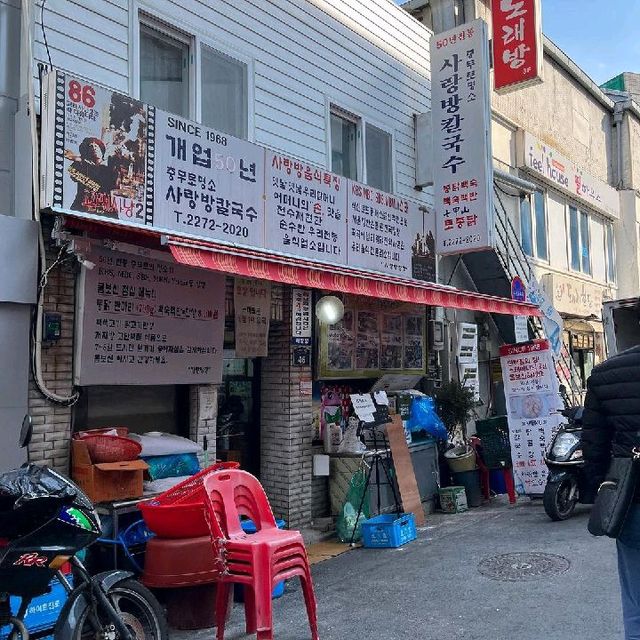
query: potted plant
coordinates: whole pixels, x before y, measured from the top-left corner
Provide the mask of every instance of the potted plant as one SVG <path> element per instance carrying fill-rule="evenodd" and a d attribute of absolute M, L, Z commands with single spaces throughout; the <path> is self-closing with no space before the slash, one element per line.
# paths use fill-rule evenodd
<path fill-rule="evenodd" d="M 476 466 L 475 452 L 469 445 L 467 439 L 467 424 L 473 415 L 476 404 L 473 391 L 463 383 L 453 380 L 445 383 L 435 391 L 434 395 L 436 403 L 436 409 L 446 428 L 449 435 L 449 441 L 453 443 L 454 447 L 445 452 L 445 457 L 452 472 L 461 472 L 474 470 Z"/>

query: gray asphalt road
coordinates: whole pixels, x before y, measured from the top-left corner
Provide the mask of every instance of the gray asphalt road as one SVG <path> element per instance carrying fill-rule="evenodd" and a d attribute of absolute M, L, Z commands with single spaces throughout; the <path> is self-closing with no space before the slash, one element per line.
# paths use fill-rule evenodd
<path fill-rule="evenodd" d="M 419 533 L 419 539 L 398 550 L 355 550 L 313 567 L 322 640 L 396 640 L 402 638 L 434 640 L 618 640 L 623 636 L 615 562 L 615 545 L 609 540 L 591 538 L 586 531 L 587 512 L 583 510 L 570 520 L 562 523 L 552 523 L 545 515 L 540 502 L 525 501 L 516 507 L 497 505 L 475 509 L 465 514 L 430 516 L 427 529 Z M 287 587 L 285 595 L 274 603 L 275 639 L 280 640 L 303 640 L 310 638 L 300 588 L 295 584 Z M 225 637 L 233 640 L 243 637 L 243 609 L 236 605 Z M 197 640 L 214 637 L 214 630 L 172 633 L 171 640 Z M 516 556 L 498 565 L 492 560 L 496 556 L 512 553 L 553 554 L 551 558 L 535 556 Z M 510 577 L 516 580 L 491 579 L 478 570 L 481 563 L 485 572 L 497 570 L 501 577 Z M 526 580 L 518 579 L 538 571 L 563 571 Z"/>

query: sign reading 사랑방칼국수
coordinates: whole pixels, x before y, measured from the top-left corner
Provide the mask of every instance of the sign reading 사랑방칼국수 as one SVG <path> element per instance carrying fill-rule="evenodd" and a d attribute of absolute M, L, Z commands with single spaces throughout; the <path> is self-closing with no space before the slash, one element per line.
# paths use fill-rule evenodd
<path fill-rule="evenodd" d="M 349 266 L 369 272 L 410 279 L 435 281 L 435 247 L 433 218 L 410 200 L 358 185 L 323 169 L 171 114 L 72 75 L 54 71 L 46 75 L 43 83 L 42 156 L 42 205 L 57 212 L 137 226 L 184 237 L 255 249 L 315 261 L 321 264 Z M 399 242 L 397 235 L 400 227 L 416 234 Z"/>
<path fill-rule="evenodd" d="M 493 244 L 493 178 L 491 144 L 491 124 L 487 27 L 483 20 L 479 19 L 431 38 L 432 105 L 434 165 L 434 203 L 436 214 L 437 253 L 441 255 L 457 254 L 491 248 Z"/>

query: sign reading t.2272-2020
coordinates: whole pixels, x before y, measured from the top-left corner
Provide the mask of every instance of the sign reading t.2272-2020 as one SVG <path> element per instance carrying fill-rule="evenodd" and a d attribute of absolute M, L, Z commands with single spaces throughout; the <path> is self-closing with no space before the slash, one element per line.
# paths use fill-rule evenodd
<path fill-rule="evenodd" d="M 109 218 L 114 224 L 129 224 L 179 236 L 253 249 L 332 266 L 338 265 L 408 279 L 435 280 L 435 242 L 431 219 L 415 202 L 351 182 L 324 169 L 220 132 L 68 74 L 55 71 L 46 75 L 43 90 L 43 204 L 55 211 L 90 218 Z"/>

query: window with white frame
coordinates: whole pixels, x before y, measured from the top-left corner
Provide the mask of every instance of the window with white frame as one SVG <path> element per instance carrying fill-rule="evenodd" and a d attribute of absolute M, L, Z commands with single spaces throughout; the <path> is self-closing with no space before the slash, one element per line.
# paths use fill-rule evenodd
<path fill-rule="evenodd" d="M 610 222 L 605 222 L 605 251 L 606 261 L 607 281 L 611 283 L 615 283 L 617 279 L 616 276 L 616 267 L 615 244 L 613 224 Z"/>
<path fill-rule="evenodd" d="M 139 57 L 140 99 L 162 109 L 193 120 L 197 119 L 205 125 L 231 135 L 246 139 L 248 135 L 248 64 L 204 43 L 197 38 L 172 29 L 163 22 L 158 22 L 141 15 L 140 24 Z M 196 105 L 195 95 L 198 95 L 200 104 Z M 199 56 L 193 55 L 198 50 Z"/>
<path fill-rule="evenodd" d="M 572 270 L 584 273 L 588 275 L 592 275 L 589 224 L 589 215 L 585 212 L 572 205 L 569 205 L 569 238 L 570 262 Z"/>
<path fill-rule="evenodd" d="M 181 34 L 162 27 L 141 22 L 140 26 L 139 67 L 140 89 L 140 100 L 184 117 L 190 117 L 190 85 L 189 78 L 190 40 Z"/>
<path fill-rule="evenodd" d="M 547 222 L 545 202 L 545 194 L 541 191 L 536 191 L 531 197 L 527 196 L 521 196 L 520 201 L 520 219 L 521 241 L 522 247 L 526 255 L 537 258 L 541 260 L 548 261 L 549 257 L 548 253 Z M 533 212 L 532 209 L 532 200 L 533 202 Z"/>
<path fill-rule="evenodd" d="M 391 135 L 384 131 L 368 123 L 366 127 L 365 147 L 366 153 L 366 182 L 371 186 L 386 192 L 392 192 L 392 144 Z"/>
<path fill-rule="evenodd" d="M 345 113 L 332 110 L 330 115 L 331 155 L 331 170 L 340 175 L 355 180 L 359 180 L 358 163 L 358 140 L 360 136 L 360 128 L 358 119 Z"/>
<path fill-rule="evenodd" d="M 382 191 L 391 192 L 393 188 L 393 158 L 392 135 L 388 132 L 357 116 L 332 106 L 330 116 L 331 170 L 335 173 L 351 179 L 360 181 Z"/>
<path fill-rule="evenodd" d="M 201 116 L 203 124 L 239 138 L 247 138 L 247 112 L 248 108 L 247 81 L 247 65 L 207 46 L 203 45 L 201 49 Z"/>

